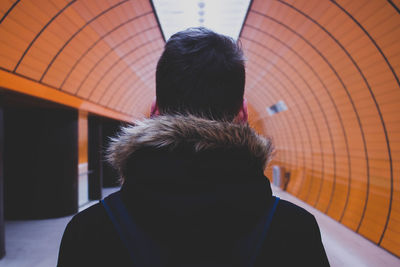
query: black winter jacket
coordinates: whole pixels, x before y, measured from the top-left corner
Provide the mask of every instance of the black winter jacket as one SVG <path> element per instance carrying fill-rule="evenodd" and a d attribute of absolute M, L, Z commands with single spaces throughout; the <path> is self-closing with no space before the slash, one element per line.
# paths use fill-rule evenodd
<path fill-rule="evenodd" d="M 233 254 L 235 245 L 248 235 L 272 204 L 272 194 L 269 182 L 262 172 L 269 160 L 272 148 L 269 140 L 260 137 L 246 125 L 209 121 L 193 117 L 173 116 L 162 116 L 140 122 L 135 126 L 124 129 L 118 138 L 114 139 L 110 147 L 109 161 L 119 170 L 124 181 L 120 194 L 131 216 L 140 228 L 154 240 L 168 257 L 164 266 L 240 266 L 236 260 L 238 256 Z M 281 200 L 278 205 L 260 253 L 256 259 L 255 266 L 329 266 L 315 218 L 305 210 L 289 202 Z M 61 243 L 58 263 L 58 267 L 97 266 L 132 266 L 127 249 L 123 244 L 104 208 L 101 204 L 97 204 L 74 216 L 67 226 Z"/>

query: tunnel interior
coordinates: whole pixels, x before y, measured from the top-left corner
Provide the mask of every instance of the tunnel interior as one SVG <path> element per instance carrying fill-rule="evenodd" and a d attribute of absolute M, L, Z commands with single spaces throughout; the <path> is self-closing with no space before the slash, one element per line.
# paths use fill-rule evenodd
<path fill-rule="evenodd" d="M 400 2 L 373 0 L 253 0 L 250 4 L 239 38 L 246 57 L 246 98 L 248 102 L 251 126 L 260 134 L 271 137 L 276 147 L 275 157 L 266 171 L 267 176 L 272 180 L 274 166 L 279 167 L 287 182 L 285 187 L 288 192 L 395 255 L 400 256 L 400 123 L 398 115 L 400 111 Z M 9 197 L 18 196 L 33 199 L 39 194 L 55 194 L 49 188 L 58 188 L 58 198 L 68 199 L 67 204 L 60 202 L 60 215 L 75 212 L 78 206 L 79 184 L 88 186 L 86 200 L 101 198 L 101 187 L 116 185 L 118 177 L 103 161 L 99 148 L 104 148 L 108 136 L 114 135 L 120 125 L 149 116 L 150 103 L 155 99 L 155 68 L 165 42 L 152 2 L 147 0 L 51 1 L 46 3 L 23 0 L 19 1 L 2 1 L 0 5 L 0 74 L 2 125 L 3 136 L 11 141 L 2 141 L 1 164 L 5 165 L 3 175 L 6 217 Z M 13 216 L 27 215 L 35 206 Z M 5 92 L 16 94 L 12 102 Z M 26 167 L 21 169 L 21 160 Z"/>

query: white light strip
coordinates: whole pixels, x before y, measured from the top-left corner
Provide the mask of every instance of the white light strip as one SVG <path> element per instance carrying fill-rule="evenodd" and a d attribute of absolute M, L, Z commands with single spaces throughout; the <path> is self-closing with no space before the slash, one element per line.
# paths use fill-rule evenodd
<path fill-rule="evenodd" d="M 238 38 L 251 0 L 153 0 L 154 7 L 160 22 L 162 30 L 167 41 L 170 37 L 170 36 L 179 31 L 192 27 L 204 26 L 218 33 L 226 35 L 238 40 Z"/>

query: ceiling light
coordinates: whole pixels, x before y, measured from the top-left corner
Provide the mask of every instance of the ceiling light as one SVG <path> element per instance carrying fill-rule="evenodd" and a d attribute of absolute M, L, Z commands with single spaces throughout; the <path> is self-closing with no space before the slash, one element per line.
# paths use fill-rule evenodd
<path fill-rule="evenodd" d="M 230 36 L 235 39 L 238 39 L 250 2 L 250 0 L 201 0 L 153 0 L 154 7 L 160 22 L 162 30 L 166 39 L 168 40 L 172 34 L 190 27 L 204 26 L 218 33 Z"/>

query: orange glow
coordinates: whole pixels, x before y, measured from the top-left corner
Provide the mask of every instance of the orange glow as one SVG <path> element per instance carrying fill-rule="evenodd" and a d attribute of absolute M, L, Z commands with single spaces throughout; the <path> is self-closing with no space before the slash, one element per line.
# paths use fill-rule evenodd
<path fill-rule="evenodd" d="M 47 100 L 85 111 L 119 120 L 130 122 L 132 121 L 132 117 L 101 106 L 95 104 L 74 96 L 68 94 L 50 87 L 30 80 L 10 73 L 2 70 L 0 70 L 0 87 L 20 93 L 26 94 L 32 96 Z"/>

